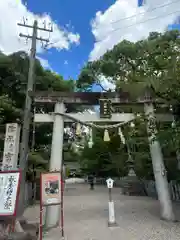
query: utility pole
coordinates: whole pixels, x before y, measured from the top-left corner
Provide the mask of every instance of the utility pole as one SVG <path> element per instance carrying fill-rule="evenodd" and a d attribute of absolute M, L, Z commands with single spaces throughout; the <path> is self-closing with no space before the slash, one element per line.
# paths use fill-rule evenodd
<path fill-rule="evenodd" d="M 23 212 L 25 207 L 25 188 L 26 170 L 28 158 L 29 146 L 29 139 L 30 125 L 32 114 L 31 115 L 32 99 L 32 94 L 34 90 L 34 70 L 36 51 L 36 44 L 38 40 L 47 44 L 49 41 L 49 39 L 45 39 L 40 37 L 38 37 L 38 30 L 49 32 L 53 31 L 51 26 L 51 29 L 46 29 L 44 23 L 44 28 L 38 27 L 38 23 L 36 19 L 33 25 L 30 25 L 23 23 L 24 24 L 18 23 L 19 26 L 33 29 L 32 35 L 27 35 L 20 33 L 19 36 L 27 39 L 31 39 L 32 40 L 30 53 L 29 64 L 29 69 L 27 86 L 26 95 L 25 106 L 24 110 L 23 123 L 21 140 L 20 153 L 19 167 L 22 171 L 22 176 L 20 196 L 19 212 L 20 216 Z"/>

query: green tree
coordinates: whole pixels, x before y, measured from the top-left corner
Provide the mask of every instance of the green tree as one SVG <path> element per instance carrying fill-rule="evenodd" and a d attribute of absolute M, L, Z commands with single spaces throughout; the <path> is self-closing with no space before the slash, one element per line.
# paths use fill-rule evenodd
<path fill-rule="evenodd" d="M 5 130 L 5 124 L 9 122 L 21 122 L 23 114 L 24 107 L 25 93 L 27 84 L 29 65 L 29 56 L 24 52 L 20 51 L 7 56 L 1 53 L 0 56 L 0 122 L 3 126 L 0 131 L 1 141 L 3 143 L 4 134 Z M 64 80 L 63 77 L 51 71 L 44 69 L 37 58 L 35 61 L 35 87 L 36 91 L 74 91 L 74 80 Z M 43 152 L 47 152 L 46 157 L 49 161 L 49 152 L 52 136 L 52 124 L 39 124 L 36 126 L 35 143 L 34 149 L 36 150 L 36 154 L 32 158 L 31 154 L 28 158 L 37 160 L 39 155 L 39 163 L 42 162 L 42 158 Z M 31 146 L 32 140 L 32 125 L 31 130 L 29 146 Z M 0 144 L 0 151 L 3 152 L 3 144 Z M 31 159 L 29 162 L 31 166 Z M 42 166 L 44 169 L 44 162 Z M 45 158 L 45 154 L 43 157 Z"/>
<path fill-rule="evenodd" d="M 121 142 L 119 136 L 113 131 L 109 134 L 111 135 L 110 142 L 104 142 L 103 139 L 103 133 L 101 132 L 95 131 L 94 134 L 93 141 L 94 143 L 92 147 L 93 148 L 89 148 L 87 143 L 84 148 L 81 154 L 80 159 L 80 165 L 83 172 L 87 174 L 93 173 L 97 176 L 105 177 L 110 176 L 123 176 L 127 174 L 127 153 L 124 146 Z"/>
<path fill-rule="evenodd" d="M 123 89 L 125 85 L 131 93 L 132 96 L 136 97 L 146 87 L 152 87 L 155 93 L 162 98 L 173 102 L 179 100 L 179 80 L 180 70 L 179 66 L 180 62 L 179 58 L 180 40 L 178 31 L 168 31 L 163 34 L 157 33 L 151 33 L 147 39 L 134 43 L 125 40 L 116 45 L 112 50 L 106 52 L 99 60 L 92 62 L 88 62 L 86 66 L 82 70 L 79 76 L 78 82 L 78 86 L 85 87 L 100 81 L 102 74 L 116 85 L 117 90 Z M 136 86 L 136 91 L 134 91 L 134 86 Z"/>
<path fill-rule="evenodd" d="M 92 62 L 88 62 L 79 75 L 78 86 L 86 89 L 94 83 L 101 84 L 102 75 L 116 86 L 116 91 L 122 94 L 122 92 L 127 92 L 133 101 L 144 94 L 147 88 L 149 89 L 155 98 L 161 99 L 166 107 L 164 111 L 169 111 L 170 104 L 172 105 L 173 113 L 176 115 L 180 116 L 180 99 L 179 95 L 180 81 L 180 63 L 179 52 L 180 46 L 179 31 L 170 31 L 163 33 L 150 33 L 148 38 L 134 43 L 125 40 L 116 45 L 112 50 L 106 52 L 99 60 Z M 163 147 L 165 158 L 165 163 L 168 170 L 168 178 L 170 179 L 174 178 L 172 172 L 176 171 L 175 175 L 177 176 L 177 161 L 175 158 L 176 152 L 179 151 L 180 127 L 179 121 L 176 121 L 176 127 L 172 128 L 170 125 L 166 126 L 159 126 L 159 133 L 157 136 Z M 152 178 L 152 168 L 149 153 L 149 149 L 147 141 L 146 128 L 141 125 L 138 125 L 138 127 L 135 132 L 127 128 L 128 135 L 132 133 L 135 134 L 130 139 L 137 150 L 133 153 L 135 164 L 136 172 L 140 177 Z M 143 112 L 143 106 L 141 107 L 135 105 L 121 106 L 123 112 Z M 138 140 L 137 136 L 142 129 L 144 132 L 139 140 Z M 156 106 L 158 112 L 160 106 Z M 168 149 L 168 153 L 164 150 L 164 149 Z M 138 142 L 138 147 L 136 146 Z"/>

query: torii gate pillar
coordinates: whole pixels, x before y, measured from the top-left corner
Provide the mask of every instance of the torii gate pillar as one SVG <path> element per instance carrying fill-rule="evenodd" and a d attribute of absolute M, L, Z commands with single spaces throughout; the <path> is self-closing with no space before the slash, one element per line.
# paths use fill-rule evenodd
<path fill-rule="evenodd" d="M 161 217 L 163 220 L 174 221 L 175 217 L 173 212 L 172 203 L 169 191 L 167 178 L 166 173 L 165 165 L 164 164 L 163 157 L 159 141 L 156 138 L 155 133 L 157 132 L 155 119 L 154 108 L 152 103 L 148 103 L 150 104 L 144 104 L 145 115 L 146 114 L 148 118 L 147 130 L 149 134 L 149 143 L 151 156 L 155 180 L 157 192 L 159 201 L 160 201 L 161 211 Z"/>
<path fill-rule="evenodd" d="M 65 107 L 63 103 L 56 103 L 55 105 L 53 129 L 52 141 L 51 152 L 50 164 L 49 169 L 51 171 L 61 171 L 62 166 L 63 154 L 63 145 L 64 125 L 64 121 L 63 116 L 56 114 L 57 113 L 64 113 L 65 111 Z M 56 205 L 58 206 L 48 206 L 46 212 L 46 227 L 48 228 L 56 226 L 58 223 L 59 225 L 60 217 L 60 206 Z"/>

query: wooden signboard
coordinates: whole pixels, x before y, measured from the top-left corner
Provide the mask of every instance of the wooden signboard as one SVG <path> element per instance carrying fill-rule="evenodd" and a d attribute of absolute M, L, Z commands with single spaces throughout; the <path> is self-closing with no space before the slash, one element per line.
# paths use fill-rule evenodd
<path fill-rule="evenodd" d="M 55 205 L 59 205 L 61 202 L 61 177 L 60 172 L 48 172 L 50 173 L 42 174 L 41 175 L 41 200 L 42 206 Z"/>
<path fill-rule="evenodd" d="M 4 144 L 4 151 L 2 165 L 2 170 L 5 171 L 15 169 L 17 168 L 18 155 L 19 149 L 19 144 L 20 130 L 20 126 L 16 123 L 10 123 L 6 124 L 6 132 Z"/>
<path fill-rule="evenodd" d="M 21 172 L 17 170 L 15 171 L 6 171 L 0 172 L 0 217 L 1 219 L 7 216 L 8 217 L 16 217 L 18 199 L 19 197 L 20 184 Z"/>

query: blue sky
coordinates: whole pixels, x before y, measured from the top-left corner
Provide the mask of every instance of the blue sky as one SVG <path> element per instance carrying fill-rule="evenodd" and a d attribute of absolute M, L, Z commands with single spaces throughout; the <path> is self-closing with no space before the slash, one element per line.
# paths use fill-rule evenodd
<path fill-rule="evenodd" d="M 45 12 L 50 13 L 52 19 L 56 21 L 61 26 L 66 26 L 66 23 L 70 25 L 69 29 L 73 32 L 78 32 L 80 35 L 80 46 L 73 46 L 68 50 L 63 50 L 59 52 L 54 49 L 48 51 L 48 53 L 39 56 L 48 59 L 49 63 L 54 71 L 58 72 L 63 75 L 65 79 L 71 78 L 77 78 L 80 70 L 83 65 L 88 59 L 89 54 L 93 47 L 94 40 L 94 36 L 92 35 L 90 23 L 91 19 L 96 16 L 95 15 L 97 11 L 104 11 L 111 5 L 116 1 L 114 0 L 95 0 L 91 1 L 79 0 L 51 0 L 53 1 L 41 0 L 36 1 L 34 0 L 27 0 L 27 8 L 36 14 L 41 14 Z"/>
<path fill-rule="evenodd" d="M 17 22 L 22 22 L 24 17 L 27 19 L 26 24 L 32 25 L 35 18 L 42 27 L 43 21 L 53 22 L 54 30 L 50 37 L 50 41 L 54 44 L 44 53 L 39 42 L 37 42 L 37 56 L 44 67 L 50 67 L 53 71 L 62 75 L 66 79 L 72 78 L 76 79 L 82 67 L 89 59 L 93 61 L 99 58 L 107 51 L 124 39 L 131 41 L 137 41 L 146 38 L 152 31 L 162 32 L 167 29 L 168 25 L 174 23 L 177 18 L 180 14 L 180 0 L 147 0 L 144 6 L 138 7 L 138 0 L 92 0 L 90 1 L 84 0 L 0 0 L 0 50 L 7 54 L 19 51 L 25 51 L 29 53 L 31 43 L 30 39 L 26 44 L 25 39 L 19 38 L 19 33 L 32 35 L 32 30 L 17 26 Z M 39 31 L 41 37 L 45 38 L 49 37 L 44 32 Z M 103 86 L 109 86 L 107 79 L 103 79 Z"/>
<path fill-rule="evenodd" d="M 113 0 L 95 0 L 91 1 L 79 0 L 51 0 L 53 1 L 41 0 L 37 1 L 31 0 L 26 0 L 28 10 L 29 10 L 36 14 L 42 14 L 45 12 L 50 13 L 52 20 L 56 21 L 58 25 L 62 26 L 66 26 L 67 29 L 73 32 L 78 32 L 80 36 L 80 43 L 78 46 L 72 45 L 68 51 L 66 50 L 58 51 L 54 49 L 49 50 L 47 53 L 40 55 L 40 57 L 48 59 L 48 61 L 53 70 L 63 75 L 64 79 L 72 78 L 76 79 L 84 63 L 88 61 L 89 54 L 93 48 L 94 43 L 95 39 L 92 33 L 92 29 L 90 23 L 95 16 L 98 11 L 104 12 L 112 5 L 117 1 Z"/>

